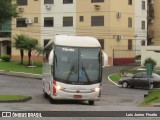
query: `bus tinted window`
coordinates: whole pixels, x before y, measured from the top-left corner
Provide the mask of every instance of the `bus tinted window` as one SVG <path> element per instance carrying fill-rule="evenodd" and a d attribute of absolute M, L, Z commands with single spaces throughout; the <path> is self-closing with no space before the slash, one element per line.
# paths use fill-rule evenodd
<path fill-rule="evenodd" d="M 101 80 L 100 76 L 101 78 L 100 72 L 101 74 L 101 66 L 100 57 L 101 59 L 100 53 L 101 53 L 100 49 L 96 48 L 88 48 L 90 49 L 78 48 L 60 47 L 56 47 L 55 52 L 55 58 L 54 62 L 55 68 L 55 77 L 57 81 L 74 84 L 89 84 L 98 82 Z"/>

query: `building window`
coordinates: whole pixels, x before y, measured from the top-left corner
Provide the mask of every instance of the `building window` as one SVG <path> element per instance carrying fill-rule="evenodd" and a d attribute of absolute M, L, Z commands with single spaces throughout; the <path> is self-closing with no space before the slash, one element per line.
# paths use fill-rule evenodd
<path fill-rule="evenodd" d="M 17 5 L 20 6 L 27 5 L 28 4 L 28 0 L 17 0 Z"/>
<path fill-rule="evenodd" d="M 104 16 L 91 16 L 91 26 L 104 26 Z"/>
<path fill-rule="evenodd" d="M 128 0 L 128 5 L 132 5 L 132 0 Z"/>
<path fill-rule="evenodd" d="M 145 46 L 145 40 L 141 40 L 141 46 Z"/>
<path fill-rule="evenodd" d="M 44 39 L 44 47 L 49 43 L 50 39 Z"/>
<path fill-rule="evenodd" d="M 43 54 L 43 61 L 44 63 L 48 63 L 49 61 L 48 62 L 49 55 L 51 50 L 48 48 L 48 50 L 47 48 Z M 44 48 L 45 48 L 48 43 L 49 43 L 50 39 L 44 39 L 44 44 L 43 42 Z"/>
<path fill-rule="evenodd" d="M 145 21 L 142 21 L 141 26 L 142 29 L 145 29 Z"/>
<path fill-rule="evenodd" d="M 45 17 L 44 20 L 44 27 L 53 27 L 54 23 L 54 21 L 53 17 Z"/>
<path fill-rule="evenodd" d="M 128 50 L 132 50 L 132 40 L 130 38 L 128 41 Z"/>
<path fill-rule="evenodd" d="M 66 27 L 73 26 L 73 17 L 63 17 L 63 26 Z"/>
<path fill-rule="evenodd" d="M 128 19 L 128 27 L 132 27 L 132 18 L 130 16 Z"/>
<path fill-rule="evenodd" d="M 83 22 L 84 20 L 84 16 L 80 16 L 79 19 L 80 22 Z"/>
<path fill-rule="evenodd" d="M 101 49 L 104 50 L 104 39 L 98 39 L 99 42 L 101 46 Z"/>
<path fill-rule="evenodd" d="M 34 17 L 34 23 L 38 23 L 38 17 Z"/>
<path fill-rule="evenodd" d="M 103 2 L 105 1 L 103 0 L 91 0 L 91 3 Z"/>
<path fill-rule="evenodd" d="M 69 4 L 73 3 L 73 0 L 63 0 L 63 4 Z"/>
<path fill-rule="evenodd" d="M 145 1 L 142 1 L 142 9 L 145 10 Z"/>
<path fill-rule="evenodd" d="M 54 4 L 54 0 L 44 0 L 44 4 Z"/>
<path fill-rule="evenodd" d="M 2 30 L 2 23 L 0 21 L 0 30 Z"/>
<path fill-rule="evenodd" d="M 16 27 L 27 27 L 26 20 L 26 18 L 17 18 L 16 25 Z"/>

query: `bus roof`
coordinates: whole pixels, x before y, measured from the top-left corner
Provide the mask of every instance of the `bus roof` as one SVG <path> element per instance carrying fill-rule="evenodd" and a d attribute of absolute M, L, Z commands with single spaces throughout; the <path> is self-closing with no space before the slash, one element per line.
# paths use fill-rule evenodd
<path fill-rule="evenodd" d="M 54 44 L 57 45 L 64 46 L 79 47 L 98 47 L 100 48 L 101 46 L 99 42 L 96 38 L 92 37 L 84 36 L 77 36 L 63 35 L 56 35 L 54 40 Z"/>

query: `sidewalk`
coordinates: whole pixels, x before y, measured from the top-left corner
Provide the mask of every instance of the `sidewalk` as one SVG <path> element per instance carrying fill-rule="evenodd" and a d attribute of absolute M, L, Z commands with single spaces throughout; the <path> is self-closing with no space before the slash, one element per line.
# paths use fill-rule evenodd
<path fill-rule="evenodd" d="M 32 78 L 41 80 L 42 79 L 42 75 L 38 74 L 26 73 L 22 72 L 18 72 L 8 71 L 0 70 L 0 74 L 4 75 L 8 75 L 12 76 L 21 77 Z"/>

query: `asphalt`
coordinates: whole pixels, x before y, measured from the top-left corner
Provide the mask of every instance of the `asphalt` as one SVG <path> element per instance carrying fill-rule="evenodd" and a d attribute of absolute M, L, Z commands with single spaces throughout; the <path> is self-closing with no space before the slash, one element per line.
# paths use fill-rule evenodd
<path fill-rule="evenodd" d="M 128 64 L 130 65 L 118 66 L 108 66 L 107 68 L 103 68 L 103 78 L 105 79 L 109 79 L 108 78 L 109 75 L 123 70 L 130 69 L 134 68 L 139 67 L 139 64 Z M 18 77 L 31 78 L 35 79 L 40 80 L 42 79 L 42 75 L 29 73 L 19 72 L 8 71 L 0 70 L 0 74 L 5 75 Z M 160 105 L 160 104 L 154 104 L 154 107 L 159 107 Z M 103 84 L 109 84 L 105 81 L 107 80 L 103 80 Z M 110 69 L 110 72 L 106 72 L 107 69 Z"/>
<path fill-rule="evenodd" d="M 29 73 L 19 72 L 8 71 L 0 70 L 0 74 L 5 75 L 14 76 L 19 77 L 32 78 L 39 80 L 43 79 L 42 78 L 42 75 Z"/>

